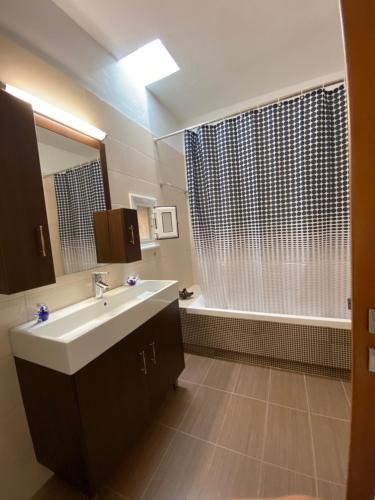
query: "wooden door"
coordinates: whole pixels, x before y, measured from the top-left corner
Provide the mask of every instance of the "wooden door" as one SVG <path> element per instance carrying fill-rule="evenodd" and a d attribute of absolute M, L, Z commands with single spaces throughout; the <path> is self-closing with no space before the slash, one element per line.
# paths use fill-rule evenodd
<path fill-rule="evenodd" d="M 87 457 L 89 474 L 92 492 L 97 488 L 124 456 L 127 450 L 133 443 L 147 423 L 150 415 L 148 398 L 147 375 L 143 370 L 143 361 L 140 355 L 145 344 L 145 331 L 143 325 L 79 371 L 75 376 L 82 423 L 85 447 L 87 451 Z"/>
<path fill-rule="evenodd" d="M 148 353 L 149 367 L 149 375 L 148 379 L 150 404 L 151 409 L 155 409 L 162 401 L 167 392 L 171 389 L 174 383 L 184 368 L 184 360 L 181 329 L 178 304 L 177 300 L 155 316 L 150 320 L 149 325 L 147 349 Z"/>
<path fill-rule="evenodd" d="M 369 372 L 369 349 L 375 347 L 375 334 L 369 333 L 368 322 L 368 310 L 375 307 L 375 121 L 375 0 L 341 0 L 347 68 L 349 103 L 351 192 L 352 250 L 352 321 L 353 343 L 353 393 L 350 456 L 347 495 L 347 500 L 373 500 L 375 496 L 375 373 Z"/>
<path fill-rule="evenodd" d="M 49 284 L 55 282 L 55 277 L 47 219 L 35 128 L 33 110 L 29 104 L 1 90 L 0 95 L 0 183 L 1 187 L 0 206 L 0 229 L 1 235 L 0 258 L 0 293 L 9 294 Z"/>

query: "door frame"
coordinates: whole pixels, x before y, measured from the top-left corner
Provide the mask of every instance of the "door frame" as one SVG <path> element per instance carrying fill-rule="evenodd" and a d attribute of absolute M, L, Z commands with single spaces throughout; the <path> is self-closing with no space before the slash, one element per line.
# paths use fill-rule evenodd
<path fill-rule="evenodd" d="M 352 380 L 353 386 L 350 452 L 347 491 L 347 500 L 374 500 L 375 496 L 375 373 L 369 372 L 369 348 L 375 348 L 375 335 L 368 332 L 368 310 L 375 307 L 375 70 L 375 0 L 341 0 L 341 11 L 345 49 L 349 112 L 351 227 L 352 273 L 352 327 L 353 357 Z"/>

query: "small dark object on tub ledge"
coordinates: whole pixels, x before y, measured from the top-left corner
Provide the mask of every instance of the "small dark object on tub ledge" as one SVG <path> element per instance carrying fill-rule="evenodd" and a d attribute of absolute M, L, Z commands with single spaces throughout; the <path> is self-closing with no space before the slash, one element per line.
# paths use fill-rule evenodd
<path fill-rule="evenodd" d="M 181 291 L 179 291 L 179 296 L 181 300 L 185 300 L 189 299 L 193 296 L 194 292 L 190 292 L 185 288 Z"/>

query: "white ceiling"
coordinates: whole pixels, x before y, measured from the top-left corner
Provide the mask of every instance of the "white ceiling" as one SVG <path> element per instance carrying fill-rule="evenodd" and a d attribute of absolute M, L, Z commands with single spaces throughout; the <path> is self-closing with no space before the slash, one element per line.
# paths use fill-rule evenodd
<path fill-rule="evenodd" d="M 124 95 L 119 91 L 121 80 L 113 81 L 106 77 L 107 88 L 99 78 L 103 69 L 114 65 L 115 61 L 155 38 L 160 38 L 180 67 L 180 71 L 151 85 L 149 89 L 181 123 L 194 122 L 194 118 L 222 108 L 329 74 L 343 71 L 344 67 L 338 0 L 192 0 L 185 2 L 177 0 L 0 0 L 0 24 L 76 76 L 99 92 L 106 92 L 105 98 L 121 108 Z"/>
<path fill-rule="evenodd" d="M 148 87 L 167 108 L 182 121 L 238 102 L 328 74 L 344 70 L 344 65 L 338 0 L 191 0 L 187 2 L 172 0 L 58 0 L 52 0 L 116 58 L 121 58 L 146 43 L 160 37 L 182 70 Z"/>

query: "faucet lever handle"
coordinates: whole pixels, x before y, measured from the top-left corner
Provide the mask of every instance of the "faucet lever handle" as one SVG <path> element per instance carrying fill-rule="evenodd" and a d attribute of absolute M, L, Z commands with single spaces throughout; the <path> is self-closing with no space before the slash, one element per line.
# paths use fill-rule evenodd
<path fill-rule="evenodd" d="M 105 276 L 109 274 L 107 271 L 102 271 L 104 272 L 92 272 L 92 277 L 95 282 L 99 281 Z"/>

